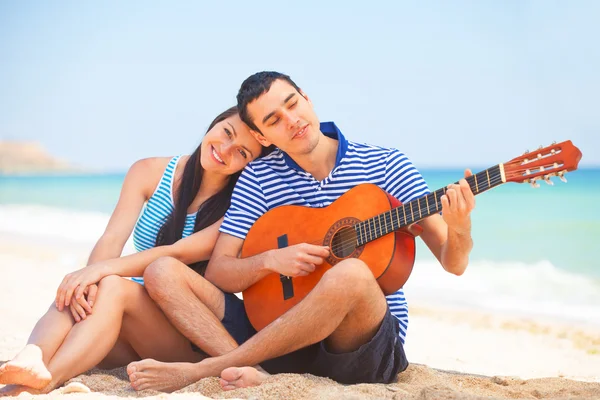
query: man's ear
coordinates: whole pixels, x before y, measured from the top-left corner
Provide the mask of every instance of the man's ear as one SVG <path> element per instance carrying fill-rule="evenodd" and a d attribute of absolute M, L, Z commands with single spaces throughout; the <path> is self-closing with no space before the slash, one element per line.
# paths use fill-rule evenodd
<path fill-rule="evenodd" d="M 257 141 L 264 147 L 268 147 L 272 145 L 272 143 L 267 140 L 260 132 L 250 129 L 251 134 L 252 134 Z"/>

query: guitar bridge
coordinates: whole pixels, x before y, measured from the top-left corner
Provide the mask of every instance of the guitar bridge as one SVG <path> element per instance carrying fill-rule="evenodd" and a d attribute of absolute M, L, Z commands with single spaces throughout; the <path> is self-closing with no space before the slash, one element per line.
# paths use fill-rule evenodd
<path fill-rule="evenodd" d="M 284 275 L 280 273 L 280 280 L 282 284 L 283 298 L 287 300 L 294 297 L 294 294 L 292 278 Z M 288 247 L 288 238 L 286 234 L 282 235 L 277 238 L 278 244 L 278 248 L 283 248 Z"/>

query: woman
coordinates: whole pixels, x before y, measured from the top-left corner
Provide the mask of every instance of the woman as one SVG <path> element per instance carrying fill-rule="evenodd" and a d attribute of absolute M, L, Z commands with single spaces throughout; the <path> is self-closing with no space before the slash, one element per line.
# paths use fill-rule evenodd
<path fill-rule="evenodd" d="M 189 156 L 144 159 L 136 162 L 126 174 L 119 200 L 104 233 L 95 246 L 88 260 L 88 266 L 66 276 L 58 289 L 55 302 L 35 326 L 26 346 L 15 358 L 0 367 L 0 383 L 7 384 L 1 394 L 14 394 L 24 391 L 48 392 L 73 377 L 94 367 L 113 368 L 125 365 L 142 357 L 166 361 L 200 361 L 202 354 L 194 351 L 189 341 L 174 328 L 139 283 L 118 277 L 140 277 L 148 265 L 161 257 L 173 257 L 203 273 L 217 238 L 219 225 L 229 205 L 231 193 L 241 170 L 251 161 L 268 151 L 255 140 L 233 106 L 215 118 L 198 148 Z M 120 258 L 123 248 L 132 231 L 137 253 Z"/>

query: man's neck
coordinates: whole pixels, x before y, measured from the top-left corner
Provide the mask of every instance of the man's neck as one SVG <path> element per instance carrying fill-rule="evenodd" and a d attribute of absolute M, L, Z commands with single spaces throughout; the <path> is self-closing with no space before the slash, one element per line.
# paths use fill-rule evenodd
<path fill-rule="evenodd" d="M 327 177 L 333 169 L 335 165 L 339 143 L 339 141 L 331 138 L 323 134 L 318 144 L 311 153 L 300 158 L 294 160 L 300 167 L 313 176 L 316 180 L 321 181 Z"/>

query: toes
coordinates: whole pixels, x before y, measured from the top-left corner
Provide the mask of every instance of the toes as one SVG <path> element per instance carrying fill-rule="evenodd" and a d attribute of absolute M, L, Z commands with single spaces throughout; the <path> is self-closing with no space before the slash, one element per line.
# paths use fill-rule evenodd
<path fill-rule="evenodd" d="M 221 374 L 221 378 L 227 381 L 235 381 L 241 378 L 244 371 L 240 368 L 234 367 L 224 369 Z"/>
<path fill-rule="evenodd" d="M 136 367 L 137 362 L 133 362 L 129 364 L 126 369 L 127 370 L 127 374 L 131 377 L 131 375 L 135 373 L 137 370 L 137 365 Z"/>
<path fill-rule="evenodd" d="M 147 379 L 148 377 L 147 375 L 139 372 L 135 373 L 133 373 L 133 374 L 129 376 L 130 380 L 132 383 L 140 381 L 142 379 Z"/>
<path fill-rule="evenodd" d="M 137 391 L 144 390 L 150 386 L 150 382 L 148 379 L 144 378 L 140 379 L 139 379 L 136 381 L 131 383 L 131 386 Z"/>

